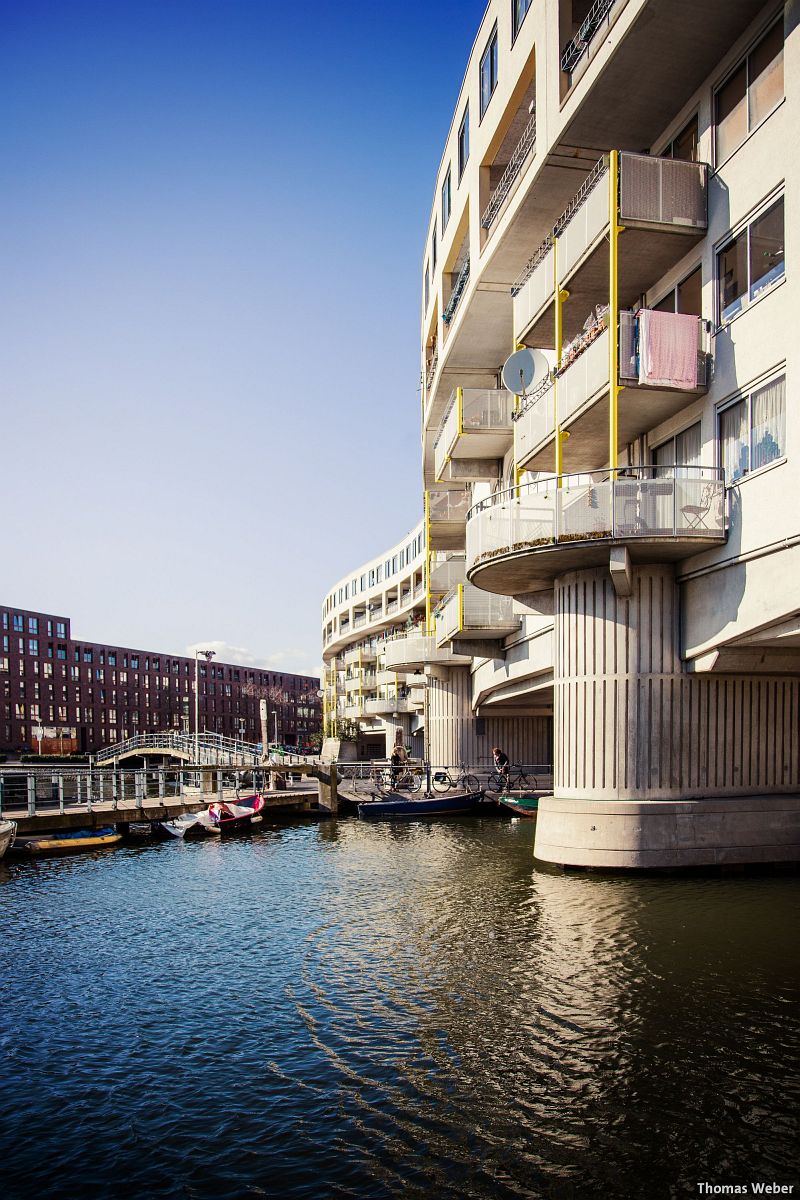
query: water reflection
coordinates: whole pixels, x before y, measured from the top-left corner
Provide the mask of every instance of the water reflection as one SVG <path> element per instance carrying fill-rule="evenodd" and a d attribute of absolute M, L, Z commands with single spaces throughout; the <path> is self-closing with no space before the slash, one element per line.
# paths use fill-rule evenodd
<path fill-rule="evenodd" d="M 159 1196 L 582 1196 L 694 1195 L 696 1179 L 788 1178 L 796 1140 L 798 1022 L 795 936 L 798 884 L 796 878 L 625 878 L 566 875 L 532 866 L 533 822 L 464 822 L 384 826 L 336 820 L 266 827 L 248 839 L 129 846 L 114 853 L 0 867 L 8 936 L 0 944 L 5 1019 L 0 1041 L 8 1067 L 0 1095 L 0 1147 L 16 1194 L 121 1195 L 107 1180 L 124 1174 L 131 1194 Z"/>

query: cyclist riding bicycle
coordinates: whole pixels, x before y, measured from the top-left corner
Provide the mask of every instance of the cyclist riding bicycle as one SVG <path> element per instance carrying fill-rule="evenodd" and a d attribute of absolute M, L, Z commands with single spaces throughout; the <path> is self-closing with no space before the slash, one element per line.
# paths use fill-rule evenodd
<path fill-rule="evenodd" d="M 509 788 L 510 768 L 510 761 L 507 755 L 498 747 L 493 747 L 493 752 L 495 767 L 498 774 L 502 776 L 506 788 Z"/>

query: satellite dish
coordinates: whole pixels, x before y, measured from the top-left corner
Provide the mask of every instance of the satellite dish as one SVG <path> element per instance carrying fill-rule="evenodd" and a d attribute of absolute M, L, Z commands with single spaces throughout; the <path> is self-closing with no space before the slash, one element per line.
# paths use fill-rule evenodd
<path fill-rule="evenodd" d="M 549 366 L 547 360 L 541 351 L 524 348 L 512 354 L 505 363 L 502 372 L 502 377 L 504 385 L 509 392 L 524 397 L 533 384 L 537 384 L 549 373 Z"/>

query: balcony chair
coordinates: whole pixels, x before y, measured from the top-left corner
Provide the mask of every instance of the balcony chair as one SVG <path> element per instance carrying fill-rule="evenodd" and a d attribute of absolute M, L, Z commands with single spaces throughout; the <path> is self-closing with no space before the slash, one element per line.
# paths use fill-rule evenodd
<path fill-rule="evenodd" d="M 715 489 L 713 481 L 703 485 L 699 504 L 686 504 L 681 507 L 681 512 L 685 519 L 687 529 L 709 529 L 705 519 L 711 510 L 714 501 Z"/>

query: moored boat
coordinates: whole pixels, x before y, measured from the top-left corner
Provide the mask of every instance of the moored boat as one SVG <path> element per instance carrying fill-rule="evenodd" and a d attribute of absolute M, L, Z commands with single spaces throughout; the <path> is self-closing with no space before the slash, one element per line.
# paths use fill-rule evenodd
<path fill-rule="evenodd" d="M 524 796 L 516 797 L 509 795 L 501 795 L 497 797 L 498 803 L 513 812 L 516 816 L 524 818 L 535 818 L 537 814 L 539 798 L 536 796 Z"/>
<path fill-rule="evenodd" d="M 208 808 L 207 813 L 210 823 L 207 827 L 213 832 L 224 834 L 244 831 L 253 824 L 261 820 L 260 814 L 265 804 L 264 798 L 260 795 L 257 794 L 243 798 L 235 803 L 226 801 L 212 803 Z M 206 814 L 199 814 L 202 823 L 202 819 Z"/>
<path fill-rule="evenodd" d="M 76 830 L 20 835 L 15 840 L 12 852 L 15 856 L 73 852 L 99 848 L 115 845 L 122 840 L 122 835 L 114 828 L 110 826 L 91 830 Z"/>
<path fill-rule="evenodd" d="M 16 822 L 4 819 L 0 819 L 0 860 L 4 856 L 7 851 L 13 846 L 17 829 Z"/>
<path fill-rule="evenodd" d="M 483 797 L 483 791 L 456 794 L 449 794 L 427 797 L 413 798 L 395 793 L 387 793 L 384 798 L 358 803 L 358 816 L 363 819 L 389 819 L 414 820 L 434 817 L 470 814 L 478 810 Z"/>

